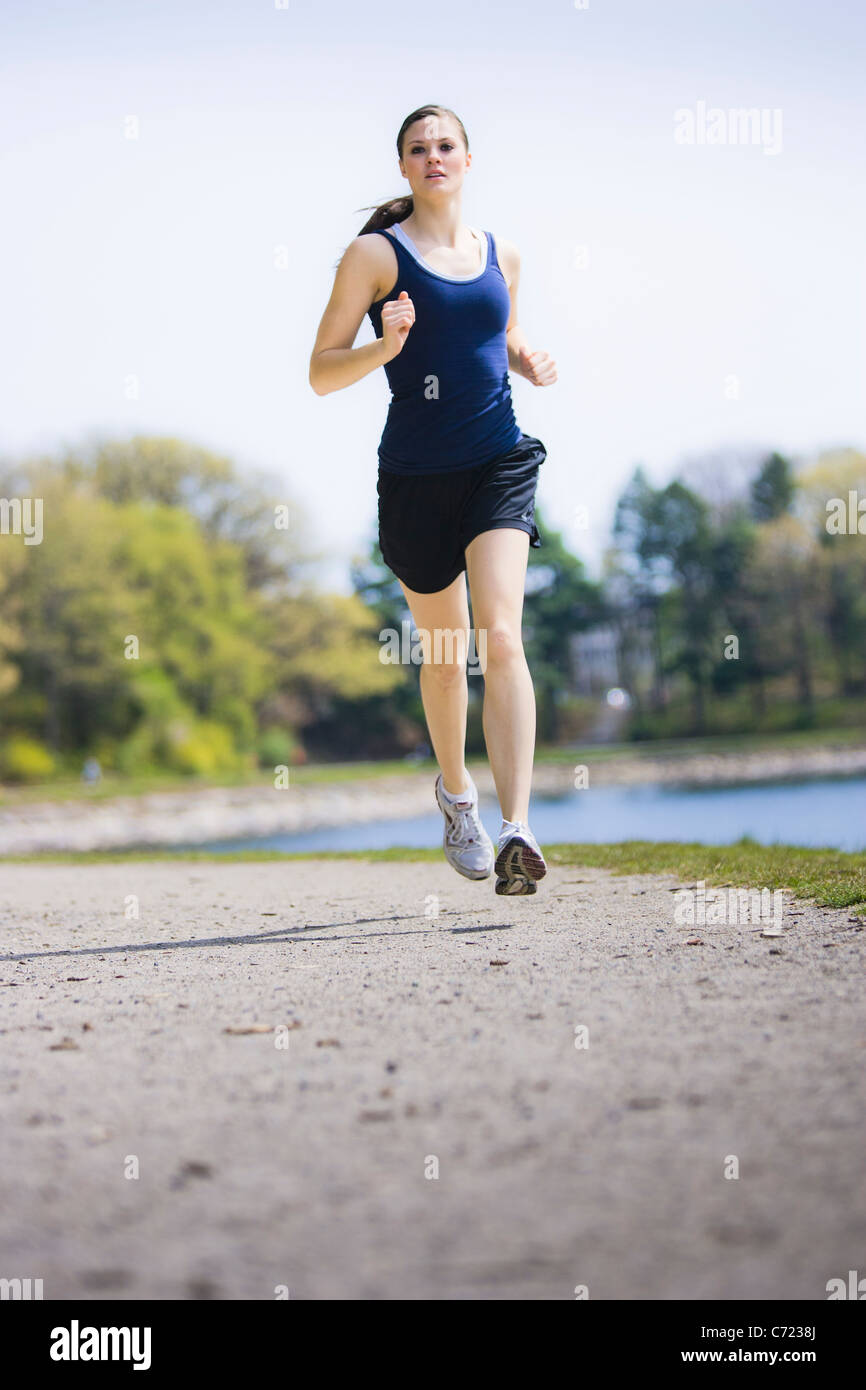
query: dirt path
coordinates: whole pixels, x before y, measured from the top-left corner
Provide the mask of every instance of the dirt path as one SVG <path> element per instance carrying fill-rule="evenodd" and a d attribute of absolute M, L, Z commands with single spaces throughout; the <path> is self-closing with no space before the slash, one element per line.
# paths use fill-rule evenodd
<path fill-rule="evenodd" d="M 272 1298 L 280 1285 L 294 1298 L 573 1298 L 583 1284 L 592 1299 L 825 1298 L 828 1279 L 866 1268 L 864 933 L 848 915 L 787 900 L 781 938 L 763 938 L 753 925 L 679 926 L 674 919 L 673 879 L 553 869 L 534 899 L 505 901 L 440 864 L 298 861 L 254 864 L 3 865 L 0 916 L 0 1278 L 43 1278 L 45 1297 Z"/>

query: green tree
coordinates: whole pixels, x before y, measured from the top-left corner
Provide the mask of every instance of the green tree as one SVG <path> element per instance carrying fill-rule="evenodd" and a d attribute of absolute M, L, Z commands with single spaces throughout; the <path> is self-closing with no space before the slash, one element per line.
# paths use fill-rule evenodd
<path fill-rule="evenodd" d="M 281 481 L 264 473 L 240 472 L 228 457 L 171 437 L 138 435 L 128 439 L 99 440 L 85 449 L 70 450 L 61 457 L 59 467 L 70 486 L 86 488 L 118 505 L 135 502 L 179 508 L 195 520 L 208 540 L 226 540 L 238 546 L 243 554 L 247 587 L 254 589 L 289 589 L 306 584 L 317 559 L 305 540 L 306 528 L 303 510 L 295 500 L 287 497 Z"/>
<path fill-rule="evenodd" d="M 771 521 L 789 512 L 795 494 L 795 483 L 790 463 L 786 458 L 774 451 L 764 462 L 751 486 L 751 508 L 753 517 L 758 521 Z"/>
<path fill-rule="evenodd" d="M 619 663 L 622 678 L 640 712 L 642 695 L 637 663 L 641 633 L 649 632 L 653 667 L 651 702 L 656 709 L 662 708 L 667 699 L 663 628 L 669 605 L 664 601 L 671 584 L 657 536 L 660 494 L 649 482 L 642 467 L 638 466 L 618 501 L 613 524 L 613 546 L 606 558 L 607 592 L 611 605 L 612 618 L 618 633 Z"/>
<path fill-rule="evenodd" d="M 856 450 L 845 449 L 827 452 L 797 481 L 805 524 L 818 542 L 817 561 L 826 598 L 826 630 L 836 670 L 837 689 L 841 696 L 859 694 L 866 690 L 866 537 L 858 529 L 838 532 L 827 530 L 828 506 L 834 499 L 842 500 L 847 511 L 849 496 L 852 492 L 858 500 L 866 499 L 866 455 Z"/>
<path fill-rule="evenodd" d="M 19 560 L 9 593 L 26 641 L 14 655 L 20 680 L 6 717 L 42 737 L 53 751 L 88 743 L 96 732 L 115 722 L 128 677 L 123 654 L 123 638 L 130 629 L 137 609 L 113 562 L 112 546 L 116 533 L 116 509 L 108 502 L 65 490 L 57 478 L 43 477 L 34 493 L 43 499 L 43 538 L 41 544 L 26 547 L 20 537 L 4 539 L 20 546 Z"/>
<path fill-rule="evenodd" d="M 713 537 L 707 503 L 677 479 L 659 491 L 652 488 L 638 468 L 618 504 L 613 532 L 622 556 L 621 569 L 630 581 L 632 613 L 647 614 L 652 628 L 656 670 L 655 687 L 660 692 L 664 673 L 682 672 L 690 682 L 693 700 L 693 721 L 696 732 L 704 729 L 706 693 L 713 656 L 711 645 L 714 624 Z"/>
<path fill-rule="evenodd" d="M 572 687 L 572 636 L 600 622 L 605 615 L 600 586 L 587 578 L 583 562 L 568 549 L 560 533 L 547 526 L 541 507 L 537 507 L 535 515 L 542 546 L 529 552 L 523 626 L 525 650 L 536 694 L 538 737 L 543 742 L 555 742 L 559 731 L 558 702 Z"/>
<path fill-rule="evenodd" d="M 383 726 L 399 722 L 398 713 L 389 703 L 393 694 L 407 683 L 407 667 L 382 661 L 381 624 L 375 611 L 365 606 L 358 595 L 324 595 L 312 591 L 300 596 L 279 596 L 268 603 L 266 609 L 270 634 L 268 648 L 275 665 L 275 678 L 262 713 L 267 721 L 288 717 L 296 727 L 305 730 L 312 745 L 330 756 L 358 757 L 369 751 L 368 740 L 374 735 L 381 752 L 392 752 Z"/>

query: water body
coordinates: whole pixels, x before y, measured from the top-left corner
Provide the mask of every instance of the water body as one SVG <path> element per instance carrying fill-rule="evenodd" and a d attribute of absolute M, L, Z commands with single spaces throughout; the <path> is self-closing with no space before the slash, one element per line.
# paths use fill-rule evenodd
<path fill-rule="evenodd" d="M 561 796 L 533 798 L 530 822 L 539 842 L 615 842 L 627 840 L 688 841 L 711 844 L 731 844 L 746 835 L 765 845 L 781 842 L 806 847 L 827 847 L 851 851 L 866 850 L 866 778 L 856 777 L 704 788 L 651 785 L 591 788 Z M 409 819 L 389 819 L 260 838 L 214 841 L 200 847 L 216 852 L 240 849 L 264 848 L 291 851 L 382 849 L 396 847 L 431 847 L 441 844 L 443 824 L 439 811 Z M 481 798 L 481 819 L 494 840 L 501 824 L 498 807 L 494 800 Z"/>

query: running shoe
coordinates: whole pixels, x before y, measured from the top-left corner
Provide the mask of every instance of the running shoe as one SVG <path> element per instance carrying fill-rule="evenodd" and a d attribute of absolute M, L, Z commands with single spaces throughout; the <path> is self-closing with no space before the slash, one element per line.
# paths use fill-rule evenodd
<path fill-rule="evenodd" d="M 495 892 L 500 895 L 531 895 L 537 891 L 536 882 L 546 874 L 547 869 L 540 847 L 528 826 L 523 823 L 517 823 L 517 829 L 510 832 L 501 839 L 495 865 L 496 877 Z"/>
<path fill-rule="evenodd" d="M 442 794 L 442 776 L 440 772 L 435 785 L 436 800 L 445 818 L 443 845 L 446 859 L 456 871 L 465 877 L 475 880 L 490 877 L 493 867 L 494 851 L 492 842 L 480 820 L 478 812 L 478 793 L 470 778 L 470 792 L 463 798 L 455 802 L 448 801 Z"/>

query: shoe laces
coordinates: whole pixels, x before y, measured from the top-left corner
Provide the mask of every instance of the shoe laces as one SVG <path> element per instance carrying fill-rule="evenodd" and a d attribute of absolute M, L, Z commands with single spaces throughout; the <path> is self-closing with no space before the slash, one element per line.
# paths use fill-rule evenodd
<path fill-rule="evenodd" d="M 474 804 L 462 807 L 452 803 L 447 818 L 449 822 L 446 832 L 447 843 L 454 845 L 461 843 L 469 844 L 480 842 L 477 833 L 473 818 L 475 808 Z"/>

